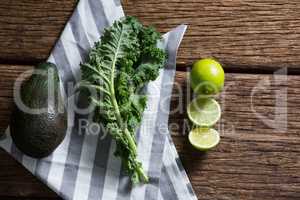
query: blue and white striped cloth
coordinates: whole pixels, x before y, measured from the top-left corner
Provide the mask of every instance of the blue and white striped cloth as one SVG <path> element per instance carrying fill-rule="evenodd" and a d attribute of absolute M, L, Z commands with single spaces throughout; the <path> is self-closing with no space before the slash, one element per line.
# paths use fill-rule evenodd
<path fill-rule="evenodd" d="M 150 183 L 132 187 L 129 178 L 123 173 L 120 160 L 113 155 L 115 148 L 115 142 L 109 137 L 105 137 L 101 134 L 79 134 L 75 127 L 77 119 L 84 116 L 78 116 L 70 106 L 68 110 L 69 127 L 64 141 L 51 156 L 40 160 L 34 159 L 22 154 L 14 145 L 9 134 L 9 127 L 5 139 L 0 140 L 0 146 L 3 148 L 25 167 L 64 199 L 69 200 L 151 200 L 193 200 L 197 199 L 180 161 L 174 145 L 167 129 L 173 80 L 175 73 L 177 50 L 186 29 L 186 25 L 181 25 L 169 32 L 163 36 L 163 44 L 168 54 L 168 61 L 164 69 L 162 69 L 158 78 L 147 85 L 146 92 L 149 97 L 147 107 L 143 115 L 142 125 L 137 133 L 138 157 L 150 178 Z M 77 83 L 80 79 L 80 69 L 79 64 L 84 61 L 89 50 L 99 38 L 105 28 L 124 15 L 122 7 L 118 0 L 111 1 L 107 0 L 81 0 L 78 4 L 48 60 L 58 66 L 61 79 L 65 88 L 68 82 Z M 68 100 L 75 98 L 69 95 Z M 90 115 L 87 120 L 92 121 Z"/>

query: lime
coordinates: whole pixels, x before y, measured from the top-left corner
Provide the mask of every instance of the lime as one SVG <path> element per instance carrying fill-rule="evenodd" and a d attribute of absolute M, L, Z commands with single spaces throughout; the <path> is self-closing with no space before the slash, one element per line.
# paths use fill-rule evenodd
<path fill-rule="evenodd" d="M 199 97 L 195 99 L 188 105 L 187 110 L 188 116 L 189 118 L 195 125 L 203 127 L 209 127 L 214 125 L 220 118 L 221 114 L 221 110 L 220 106 L 217 101 L 211 98 L 203 98 Z"/>
<path fill-rule="evenodd" d="M 224 71 L 220 63 L 212 59 L 203 59 L 194 63 L 192 69 L 190 79 L 191 77 L 191 86 L 195 93 L 202 94 L 215 94 L 219 92 L 223 89 L 224 83 L 225 78 Z"/>
<path fill-rule="evenodd" d="M 220 140 L 220 136 L 218 132 L 214 129 L 208 128 L 196 128 L 192 130 L 191 130 L 188 137 L 191 144 L 196 148 L 203 151 L 208 150 L 214 147 L 218 144 Z"/>

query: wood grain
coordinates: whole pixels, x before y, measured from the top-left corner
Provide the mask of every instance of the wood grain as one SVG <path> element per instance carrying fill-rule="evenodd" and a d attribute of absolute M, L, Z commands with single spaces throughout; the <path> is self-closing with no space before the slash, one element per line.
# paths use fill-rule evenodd
<path fill-rule="evenodd" d="M 279 199 L 300 199 L 300 152 L 299 148 L 300 142 L 300 135 L 299 131 L 300 125 L 298 115 L 300 108 L 299 92 L 300 76 L 251 75 L 247 74 L 227 74 L 226 87 L 219 99 L 222 106 L 222 119 L 216 127 L 221 135 L 221 142 L 216 149 L 207 153 L 200 153 L 194 150 L 183 135 L 187 133 L 189 128 L 185 108 L 190 96 L 187 88 L 186 73 L 177 72 L 176 85 L 181 87 L 174 87 L 172 102 L 172 108 L 177 111 L 170 115 L 170 122 L 173 134 L 178 135 L 173 138 L 182 161 L 187 172 L 200 199 L 262 199 L 266 200 Z M 276 119 L 269 124 L 263 121 L 258 115 L 264 116 L 271 120 Z M 183 87 L 184 98 L 179 98 L 179 88 Z M 184 110 L 179 110 L 181 103 Z M 284 102 L 286 102 L 287 110 L 285 110 Z M 284 95 L 286 92 L 286 100 Z"/>
<path fill-rule="evenodd" d="M 25 63 L 38 62 L 47 58 L 51 49 L 55 43 L 71 14 L 76 4 L 77 0 L 43 0 L 39 1 L 31 0 L 12 0 L 10 1 L 2 1 L 0 7 L 0 63 Z"/>
<path fill-rule="evenodd" d="M 243 74 L 226 74 L 226 88 L 218 99 L 222 106 L 222 120 L 216 127 L 221 134 L 222 139 L 220 145 L 215 149 L 207 153 L 201 153 L 194 150 L 189 144 L 185 136 L 189 128 L 185 110 L 186 105 L 191 99 L 186 72 L 177 72 L 173 91 L 169 126 L 181 159 L 194 187 L 199 199 L 212 199 L 233 200 L 237 199 L 254 200 L 260 199 L 269 200 L 295 200 L 300 198 L 300 152 L 299 148 L 300 142 L 300 120 L 298 116 L 300 112 L 300 77 L 291 75 L 287 77 L 281 75 L 277 76 L 263 74 L 259 75 Z M 58 198 L 32 177 L 2 151 L 0 151 L 0 199 L 23 197 L 41 199 L 54 199 Z M 12 100 L 12 83 L 21 72 L 31 68 L 30 66 L 16 66 L 0 65 L 0 73 L 2 77 L 0 84 L 1 91 L 6 90 L 6 92 L 0 93 L 1 99 L 0 115 L 2 120 L 9 117 L 8 105 Z M 276 115 L 287 116 L 286 129 L 281 129 L 286 125 L 283 117 L 268 125 L 260 119 L 257 115 L 265 116 L 272 120 Z M 0 126 L 3 130 L 7 126 L 7 122 L 0 120 Z M 285 91 L 287 99 L 287 110 L 284 109 Z M 251 92 L 254 91 L 251 104 Z M 277 110 L 274 108 L 277 101 Z"/>
<path fill-rule="evenodd" d="M 299 13 L 300 2 L 296 0 L 287 1 L 281 0 L 269 1 L 271 0 L 237 0 L 233 1 L 229 0 L 217 0 L 211 1 L 199 0 L 195 1 L 191 0 L 173 0 L 147 1 L 127 0 L 128 4 L 124 4 L 127 14 L 136 16 L 146 24 L 152 24 L 157 27 L 160 31 L 164 32 L 177 25 L 183 23 L 189 25 L 188 31 L 183 41 L 178 57 L 180 62 L 191 63 L 197 58 L 206 57 L 215 57 L 226 64 L 227 68 L 237 67 L 245 69 L 251 68 L 267 70 L 269 68 L 275 68 L 285 66 L 297 68 L 299 64 L 300 47 L 298 42 L 300 38 Z"/>
<path fill-rule="evenodd" d="M 27 171 L 18 163 L 14 160 L 6 153 L 0 148 L 0 161 L 1 159 L 0 166 L 0 200 L 15 199 L 30 199 L 32 200 L 37 199 L 42 200 L 58 199 L 57 195 L 53 192 L 45 185 L 39 181 Z"/>
<path fill-rule="evenodd" d="M 300 2 L 296 0 L 287 1 L 283 0 L 234 0 L 216 0 L 212 1 L 196 0 L 162 0 L 158 1 L 152 0 L 143 1 L 131 0 L 124 0 L 123 3 L 126 14 L 136 16 L 147 25 L 152 24 L 161 32 L 165 32 L 182 23 L 189 25 L 188 30 L 181 46 L 178 58 L 179 63 L 191 64 L 195 59 L 205 57 L 214 57 L 220 60 L 228 70 L 254 70 L 271 71 L 283 67 L 289 67 L 290 71 L 299 73 L 300 59 L 300 12 Z M 2 2 L 0 6 L 0 63 L 35 63 L 47 58 L 49 53 L 76 4 L 76 0 L 44 0 L 40 1 L 28 0 L 13 0 Z"/>

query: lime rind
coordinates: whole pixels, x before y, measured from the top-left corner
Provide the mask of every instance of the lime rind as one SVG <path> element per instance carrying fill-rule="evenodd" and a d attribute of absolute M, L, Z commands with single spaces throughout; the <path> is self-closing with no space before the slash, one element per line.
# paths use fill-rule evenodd
<path fill-rule="evenodd" d="M 188 118 L 196 125 L 200 127 L 210 127 L 217 123 L 221 116 L 221 109 L 219 103 L 215 100 L 211 98 L 203 98 L 199 97 L 195 99 L 188 105 L 187 110 Z"/>
<path fill-rule="evenodd" d="M 217 146 L 220 141 L 220 136 L 218 132 L 214 129 L 210 128 L 196 128 L 191 131 L 190 132 L 188 137 L 191 144 L 197 149 L 202 151 L 206 151 L 211 149 Z"/>

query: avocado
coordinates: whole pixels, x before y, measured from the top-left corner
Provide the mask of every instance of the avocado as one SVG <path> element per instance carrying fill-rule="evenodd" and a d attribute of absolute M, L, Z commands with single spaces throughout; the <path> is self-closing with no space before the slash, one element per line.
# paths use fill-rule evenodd
<path fill-rule="evenodd" d="M 62 101 L 62 97 L 60 87 L 60 82 L 57 67 L 51 63 L 41 63 L 34 70 L 32 76 L 21 84 L 19 95 L 18 99 L 15 94 L 15 107 L 11 119 L 10 128 L 12 139 L 17 148 L 27 155 L 36 158 L 48 157 L 59 145 L 63 140 L 66 134 L 67 126 L 67 113 L 64 108 Z"/>

